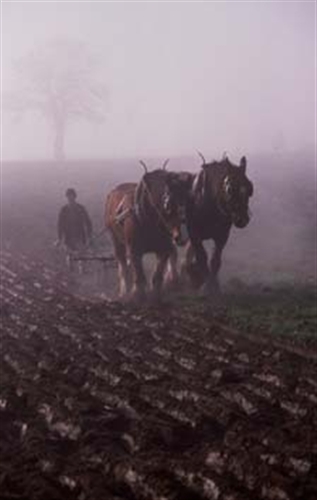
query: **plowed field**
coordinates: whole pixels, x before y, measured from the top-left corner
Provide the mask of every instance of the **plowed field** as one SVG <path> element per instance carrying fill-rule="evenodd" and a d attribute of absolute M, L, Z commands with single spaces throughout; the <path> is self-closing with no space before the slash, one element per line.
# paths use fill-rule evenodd
<path fill-rule="evenodd" d="M 65 280 L 41 264 L 3 252 L 1 256 L 1 268 L 0 493 L 1 500 L 17 499 L 32 500 L 120 500 L 180 500 L 317 499 L 317 361 L 314 353 L 275 343 L 270 339 L 237 334 L 213 319 L 209 307 L 172 305 L 135 309 L 115 302 L 83 300 L 70 294 Z"/>

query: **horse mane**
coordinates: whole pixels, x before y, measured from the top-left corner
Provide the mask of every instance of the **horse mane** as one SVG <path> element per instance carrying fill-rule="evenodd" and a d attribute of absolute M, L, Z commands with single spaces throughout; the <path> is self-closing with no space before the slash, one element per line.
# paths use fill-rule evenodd
<path fill-rule="evenodd" d="M 223 157 L 219 160 L 214 159 L 207 163 L 203 165 L 201 169 L 196 176 L 193 183 L 192 191 L 194 198 L 198 205 L 203 205 L 207 200 L 207 191 L 208 175 L 208 171 L 215 169 L 224 169 L 224 173 L 226 174 L 230 168 L 234 166 L 230 161 L 227 155 L 223 155 Z"/>

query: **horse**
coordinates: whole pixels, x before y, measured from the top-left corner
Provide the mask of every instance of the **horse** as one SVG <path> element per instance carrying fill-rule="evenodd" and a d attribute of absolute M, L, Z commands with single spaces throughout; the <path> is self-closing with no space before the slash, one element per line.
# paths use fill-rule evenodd
<path fill-rule="evenodd" d="M 188 238 L 185 217 L 185 210 L 187 186 L 175 173 L 166 171 L 166 161 L 162 168 L 149 172 L 144 162 L 140 162 L 146 170 L 139 183 L 129 183 L 121 184 L 112 190 L 107 196 L 105 208 L 105 223 L 111 236 L 118 265 L 119 291 L 120 298 L 129 295 L 132 288 L 132 297 L 137 303 L 145 299 L 146 283 L 146 278 L 143 266 L 143 256 L 148 253 L 156 253 L 157 263 L 152 280 L 153 295 L 156 299 L 160 298 L 164 275 L 169 257 L 173 254 L 175 244 L 181 246 L 185 244 Z"/>
<path fill-rule="evenodd" d="M 189 236 L 189 240 L 185 253 L 185 260 L 182 267 L 182 272 L 188 275 L 191 283 L 196 289 L 204 285 L 205 291 L 209 293 L 220 291 L 218 276 L 221 265 L 223 250 L 228 240 L 232 226 L 243 228 L 247 226 L 250 220 L 249 201 L 253 194 L 253 185 L 246 175 L 247 161 L 245 155 L 241 159 L 239 165 L 233 164 L 226 155 L 219 161 L 213 161 L 207 164 L 203 155 L 199 153 L 203 161 L 200 172 L 192 177 L 192 183 L 186 209 L 186 217 Z M 214 248 L 208 267 L 208 256 L 204 247 L 203 242 L 212 239 L 214 242 Z M 175 250 L 170 263 L 175 266 Z"/>

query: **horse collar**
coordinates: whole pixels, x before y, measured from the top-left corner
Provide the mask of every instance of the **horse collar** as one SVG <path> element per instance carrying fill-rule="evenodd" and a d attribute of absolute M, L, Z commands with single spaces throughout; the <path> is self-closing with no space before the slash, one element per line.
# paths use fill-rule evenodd
<path fill-rule="evenodd" d="M 169 235 L 169 236 L 173 236 L 164 217 L 160 210 L 157 206 L 150 191 L 146 182 L 143 178 L 141 182 L 148 196 L 149 201 L 151 206 L 157 214 L 158 218 Z M 138 205 L 136 205 L 135 211 L 138 217 L 140 218 L 141 214 L 140 213 L 140 209 Z"/>

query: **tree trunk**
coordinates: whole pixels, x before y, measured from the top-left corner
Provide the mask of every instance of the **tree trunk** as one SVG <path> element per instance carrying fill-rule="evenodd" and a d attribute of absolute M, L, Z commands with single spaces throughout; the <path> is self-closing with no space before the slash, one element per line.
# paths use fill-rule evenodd
<path fill-rule="evenodd" d="M 65 122 L 63 121 L 56 121 L 54 125 L 54 143 L 53 150 L 54 160 L 60 162 L 65 160 Z"/>

